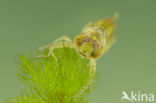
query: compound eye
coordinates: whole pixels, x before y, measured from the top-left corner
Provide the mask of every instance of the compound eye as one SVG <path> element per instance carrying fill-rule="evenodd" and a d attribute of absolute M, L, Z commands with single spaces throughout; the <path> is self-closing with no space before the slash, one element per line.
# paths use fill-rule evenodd
<path fill-rule="evenodd" d="M 82 45 L 82 37 L 81 36 L 77 36 L 74 40 L 75 45 L 79 47 Z"/>
<path fill-rule="evenodd" d="M 98 49 L 94 50 L 91 54 L 91 55 L 93 58 L 97 58 L 101 56 L 101 49 Z"/>

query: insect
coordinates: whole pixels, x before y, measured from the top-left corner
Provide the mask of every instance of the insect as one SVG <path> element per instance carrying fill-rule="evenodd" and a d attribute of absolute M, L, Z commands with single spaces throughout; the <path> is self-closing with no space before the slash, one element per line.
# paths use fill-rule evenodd
<path fill-rule="evenodd" d="M 48 57 L 52 55 L 57 61 L 57 57 L 54 55 L 53 50 L 57 48 L 68 47 L 75 48 L 79 54 L 86 58 L 90 59 L 92 63 L 92 64 L 96 64 L 94 62 L 100 57 L 107 52 L 113 43 L 114 43 L 115 39 L 114 33 L 116 24 L 115 23 L 116 18 L 117 20 L 118 15 L 116 12 L 112 18 L 110 18 L 108 17 L 104 19 L 91 23 L 84 27 L 84 28 L 82 31 L 82 33 L 74 38 L 74 42 L 69 38 L 65 36 L 63 36 L 59 38 L 50 44 L 44 46 L 38 49 L 41 50 L 48 48 L 49 50 L 49 51 L 48 55 L 44 56 L 42 55 L 36 57 Z"/>
<path fill-rule="evenodd" d="M 48 48 L 49 50 L 49 51 L 48 55 L 42 56 L 36 56 L 39 57 L 48 57 L 52 55 L 57 61 L 57 58 L 53 52 L 54 49 L 58 48 L 67 47 L 71 48 L 75 48 L 76 50 L 81 56 L 90 60 L 90 68 L 91 66 L 90 72 L 91 76 L 89 77 L 91 78 L 90 83 L 89 81 L 87 88 L 91 83 L 91 81 L 95 73 L 96 69 L 96 60 L 108 51 L 112 44 L 114 43 L 115 39 L 114 33 L 116 25 L 115 22 L 118 16 L 117 12 L 112 18 L 108 17 L 104 19 L 91 23 L 86 26 L 85 26 L 80 35 L 79 35 L 74 38 L 74 42 L 69 38 L 65 36 L 63 36 L 59 38 L 50 44 L 44 46 L 38 49 L 41 50 Z M 85 86 L 84 88 L 86 88 Z"/>

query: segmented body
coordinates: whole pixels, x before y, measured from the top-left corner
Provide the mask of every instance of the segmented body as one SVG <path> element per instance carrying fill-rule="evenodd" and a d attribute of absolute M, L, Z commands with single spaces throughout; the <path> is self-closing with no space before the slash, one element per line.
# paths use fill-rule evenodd
<path fill-rule="evenodd" d="M 74 42 L 78 49 L 80 53 L 81 54 L 86 57 L 90 58 L 94 58 L 95 59 L 99 57 L 108 50 L 113 43 L 114 41 L 114 37 L 115 23 L 114 19 L 108 18 L 101 20 L 93 23 L 89 25 L 83 29 L 82 34 L 81 34 L 74 39 Z M 90 49 L 88 49 L 88 50 L 90 54 L 86 55 L 86 52 L 81 52 L 81 46 L 85 43 L 89 43 L 85 45 L 91 46 L 90 47 Z M 90 50 L 92 51 L 89 51 Z"/>

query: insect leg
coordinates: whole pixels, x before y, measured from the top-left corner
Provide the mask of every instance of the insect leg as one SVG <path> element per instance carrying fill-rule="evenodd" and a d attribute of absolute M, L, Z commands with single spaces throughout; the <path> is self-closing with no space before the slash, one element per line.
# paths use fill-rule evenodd
<path fill-rule="evenodd" d="M 46 45 L 38 49 L 41 50 L 49 48 L 48 49 L 50 50 L 48 54 L 49 55 L 45 55 L 37 56 L 37 58 L 44 57 L 49 57 L 51 54 L 55 59 L 57 62 L 57 59 L 53 51 L 53 50 L 57 48 L 68 47 L 74 47 L 74 46 L 71 39 L 65 36 L 63 36 L 59 38 L 53 42 L 49 45 Z"/>
<path fill-rule="evenodd" d="M 45 45 L 39 48 L 40 52 L 41 51 L 45 49 L 48 49 L 49 47 L 49 45 Z"/>
<path fill-rule="evenodd" d="M 65 41 L 73 41 L 71 39 L 65 36 L 63 36 L 59 38 L 54 41 L 54 42 Z"/>
<path fill-rule="evenodd" d="M 74 44 L 73 44 L 71 39 L 65 36 L 63 36 L 55 40 L 52 44 L 52 46 L 55 46 L 54 50 L 56 48 L 68 47 L 71 48 L 75 47 Z M 50 47 L 51 47 L 51 46 L 50 45 Z"/>
<path fill-rule="evenodd" d="M 49 57 L 52 53 L 51 49 L 49 53 L 47 54 L 49 55 L 41 55 L 35 57 L 39 58 L 44 57 Z"/>
<path fill-rule="evenodd" d="M 85 86 L 76 94 L 75 99 L 78 99 L 89 87 L 91 93 L 92 91 L 92 90 L 91 86 L 93 82 L 93 79 L 95 75 L 96 69 L 96 60 L 95 59 L 91 59 L 90 62 L 90 73 L 89 80 L 86 86 Z"/>
<path fill-rule="evenodd" d="M 90 90 L 90 92 L 92 92 L 92 88 L 91 85 L 93 81 L 94 75 L 95 77 L 96 69 L 96 59 L 91 59 L 90 62 L 90 75 L 89 80 L 88 87 Z"/>
<path fill-rule="evenodd" d="M 71 39 L 65 36 L 63 36 L 59 38 L 52 43 L 53 45 L 54 42 L 58 42 L 63 40 L 66 41 L 73 41 Z M 40 52 L 41 51 L 45 49 L 48 49 L 49 47 L 49 45 L 45 45 L 39 48 Z"/>
<path fill-rule="evenodd" d="M 96 59 L 91 59 L 90 61 L 90 65 L 91 67 L 90 72 L 91 78 L 93 78 L 95 74 L 96 70 Z"/>

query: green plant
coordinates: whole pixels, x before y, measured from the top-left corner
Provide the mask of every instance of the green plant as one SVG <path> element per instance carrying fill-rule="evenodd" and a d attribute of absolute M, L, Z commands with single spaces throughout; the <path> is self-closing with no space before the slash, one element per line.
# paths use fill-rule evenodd
<path fill-rule="evenodd" d="M 47 58 L 35 58 L 36 54 L 30 56 L 20 55 L 18 56 L 17 61 L 18 67 L 17 71 L 17 75 L 24 86 L 25 91 L 22 92 L 21 95 L 17 96 L 11 103 L 86 103 L 88 102 L 87 97 L 87 96 L 90 92 L 90 90 L 93 85 L 90 87 L 87 86 L 88 82 L 90 82 L 89 75 L 90 77 L 90 69 L 89 60 L 84 58 L 73 48 L 59 48 L 54 50 L 55 55 L 58 59 L 57 61 L 51 56 Z M 47 54 L 48 51 L 45 51 L 44 54 Z"/>

